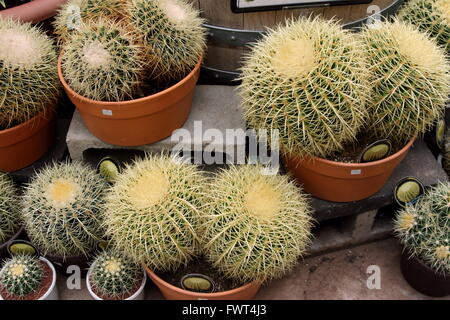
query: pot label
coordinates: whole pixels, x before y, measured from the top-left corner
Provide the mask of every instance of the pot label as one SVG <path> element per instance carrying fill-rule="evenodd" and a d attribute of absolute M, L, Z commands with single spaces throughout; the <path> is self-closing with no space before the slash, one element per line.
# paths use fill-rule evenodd
<path fill-rule="evenodd" d="M 361 169 L 356 169 L 358 170 L 351 170 L 351 175 L 359 175 L 363 172 L 362 171 Z"/>
<path fill-rule="evenodd" d="M 12 256 L 22 254 L 30 255 L 38 257 L 41 255 L 35 246 L 29 242 L 24 240 L 14 240 L 9 243 L 7 247 L 7 250 L 11 257 Z"/>
<path fill-rule="evenodd" d="M 184 276 L 183 276 L 181 280 L 180 281 L 181 287 L 185 290 L 202 293 L 210 293 L 214 292 L 215 286 L 214 282 L 210 277 L 200 274 L 189 274 Z"/>
<path fill-rule="evenodd" d="M 102 114 L 106 116 L 112 116 L 113 114 L 112 110 L 104 109 L 102 109 Z"/>
<path fill-rule="evenodd" d="M 394 191 L 394 197 L 397 203 L 402 207 L 413 204 L 418 201 L 425 191 L 425 189 L 421 181 L 416 178 L 412 177 L 407 177 L 400 180 L 397 184 Z"/>
<path fill-rule="evenodd" d="M 361 154 L 359 158 L 359 162 L 361 163 L 365 163 L 369 162 L 376 161 L 383 159 L 390 155 L 392 150 L 392 145 L 391 141 L 387 139 L 383 139 L 375 142 L 366 147 Z"/>
<path fill-rule="evenodd" d="M 99 162 L 97 166 L 97 171 L 108 183 L 113 184 L 116 180 L 120 173 L 120 167 L 117 161 L 116 161 L 110 157 L 103 157 Z"/>

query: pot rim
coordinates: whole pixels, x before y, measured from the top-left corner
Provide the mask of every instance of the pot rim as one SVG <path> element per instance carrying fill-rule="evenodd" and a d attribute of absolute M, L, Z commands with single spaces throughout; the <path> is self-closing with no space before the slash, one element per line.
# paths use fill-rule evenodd
<path fill-rule="evenodd" d="M 63 54 L 61 53 L 58 58 L 58 74 L 60 81 L 65 89 L 75 98 L 82 101 L 86 103 L 94 104 L 99 106 L 112 107 L 116 106 L 122 109 L 129 107 L 133 107 L 132 105 L 136 103 L 142 102 L 146 102 L 151 100 L 156 99 L 169 93 L 170 92 L 175 90 L 183 85 L 191 79 L 196 73 L 199 69 L 203 61 L 203 57 L 200 57 L 196 65 L 187 76 L 186 76 L 181 80 L 168 88 L 164 90 L 148 96 L 136 99 L 129 100 L 123 101 L 99 101 L 87 98 L 79 94 L 72 89 L 68 84 L 64 78 L 62 71 L 62 58 Z"/>
<path fill-rule="evenodd" d="M 141 283 L 138 289 L 129 297 L 123 300 L 133 300 L 141 294 L 145 287 L 147 279 L 147 275 L 144 269 L 142 267 L 143 277 Z M 88 291 L 92 297 L 96 300 L 105 300 L 101 298 L 92 290 L 92 288 L 90 282 L 91 269 L 92 269 L 95 264 L 94 262 L 89 268 L 88 272 L 86 276 L 86 284 Z"/>
<path fill-rule="evenodd" d="M 371 167 L 383 164 L 391 161 L 397 158 L 410 149 L 413 144 L 416 140 L 416 137 L 413 137 L 404 147 L 395 153 L 388 157 L 380 160 L 364 163 L 348 163 L 336 161 L 328 160 L 320 157 L 304 158 L 308 162 L 314 162 L 316 161 L 323 164 L 333 166 L 337 166 L 347 168 L 364 168 Z M 300 157 L 286 155 L 289 157 L 294 159 L 298 159 Z"/>
<path fill-rule="evenodd" d="M 178 293 L 197 298 L 203 298 L 207 299 L 212 298 L 219 298 L 238 293 L 246 290 L 254 286 L 260 286 L 259 282 L 251 282 L 237 288 L 230 290 L 220 292 L 212 293 L 198 293 L 182 289 L 175 286 L 165 281 L 157 275 L 145 265 L 145 269 L 149 275 L 152 280 L 164 286 L 169 289 Z"/>
<path fill-rule="evenodd" d="M 11 17 L 14 19 L 17 19 L 28 22 L 38 22 L 43 21 L 55 15 L 57 9 L 67 0 L 35 0 L 11 8 L 5 9 L 0 11 L 0 16 Z M 29 12 L 25 15 L 26 19 L 21 19 L 24 17 L 20 14 L 27 10 Z M 46 10 L 41 11 L 40 8 L 44 5 Z M 36 13 L 35 15 L 29 14 L 30 12 Z M 41 14 L 36 14 L 39 12 Z"/>

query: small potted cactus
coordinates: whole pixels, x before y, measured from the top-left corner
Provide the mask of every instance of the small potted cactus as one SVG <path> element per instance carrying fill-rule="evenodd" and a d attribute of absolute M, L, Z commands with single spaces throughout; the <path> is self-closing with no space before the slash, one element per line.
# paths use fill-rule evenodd
<path fill-rule="evenodd" d="M 51 39 L 40 30 L 28 24 L 21 24 L 10 19 L 0 19 L 0 62 L 2 69 L 0 76 L 0 91 L 2 95 L 0 106 L 0 171 L 14 171 L 26 167 L 40 158 L 50 147 L 54 138 L 54 113 L 58 100 L 60 89 L 57 73 L 57 61 L 56 50 Z"/>
<path fill-rule="evenodd" d="M 77 265 L 83 270 L 87 269 L 88 265 L 87 261 L 97 244 L 104 236 L 104 231 L 101 225 L 101 213 L 103 201 L 103 194 L 107 184 L 103 179 L 93 168 L 78 162 L 49 165 L 35 175 L 25 189 L 23 197 L 23 208 L 22 213 L 25 228 L 30 239 L 40 252 L 64 272 L 69 265 Z"/>
<path fill-rule="evenodd" d="M 18 238 L 23 231 L 22 224 L 22 220 L 20 214 L 20 201 L 18 196 L 18 192 L 12 180 L 5 174 L 0 172 L 0 263 L 7 255 L 7 247 L 9 242 Z"/>
<path fill-rule="evenodd" d="M 401 260 L 401 269 L 404 277 L 410 285 L 420 292 L 427 295 L 436 297 L 450 295 L 450 221 L 449 217 L 450 213 L 450 183 L 446 182 L 428 190 L 416 203 L 408 205 L 397 214 L 395 221 L 395 233 L 404 247 L 404 249 Z"/>
<path fill-rule="evenodd" d="M 5 261 L 4 265 L 0 272 L 0 300 L 58 300 L 58 292 L 56 284 L 56 272 L 53 266 L 46 258 L 23 254 L 13 256 L 13 257 Z"/>
<path fill-rule="evenodd" d="M 147 277 L 143 268 L 112 250 L 104 250 L 97 255 L 89 269 L 86 279 L 87 288 L 91 296 L 96 300 L 144 300 L 144 289 Z"/>
<path fill-rule="evenodd" d="M 343 30 L 336 22 L 303 18 L 270 32 L 254 47 L 243 68 L 241 91 L 245 118 L 249 126 L 256 129 L 278 130 L 280 150 L 288 168 L 309 193 L 324 200 L 342 202 L 361 200 L 378 192 L 404 157 L 418 135 L 424 134 L 442 116 L 449 91 L 449 67 L 442 50 L 424 35 L 410 26 L 400 23 L 381 23 L 374 27 L 366 27 L 360 35 L 355 35 Z M 412 42 L 423 51 L 409 50 Z"/>
<path fill-rule="evenodd" d="M 125 16 L 118 20 L 107 10 L 99 8 L 104 13 L 87 14 L 86 1 L 71 1 L 68 5 L 80 3 L 81 21 L 76 29 L 65 36 L 59 61 L 59 76 L 66 92 L 79 111 L 88 130 L 101 140 L 115 145 L 134 146 L 149 144 L 170 136 L 174 130 L 182 126 L 188 117 L 205 47 L 205 32 L 198 12 L 184 0 L 132 0 L 119 3 L 123 6 L 119 11 Z M 64 10 L 58 15 L 59 26 L 64 23 Z M 101 20 L 94 18 L 97 14 L 102 16 Z"/>
<path fill-rule="evenodd" d="M 36 23 L 41 22 L 55 15 L 59 7 L 68 0 L 0 0 L 0 18 L 10 18 L 19 20 L 23 22 L 27 22 Z"/>
<path fill-rule="evenodd" d="M 411 0 L 406 2 L 398 12 L 398 16 L 400 20 L 408 22 L 418 27 L 422 31 L 427 33 L 436 39 L 439 44 L 444 47 L 444 48 L 448 55 L 450 52 L 450 43 L 448 39 L 450 38 L 450 2 L 447 0 Z"/>

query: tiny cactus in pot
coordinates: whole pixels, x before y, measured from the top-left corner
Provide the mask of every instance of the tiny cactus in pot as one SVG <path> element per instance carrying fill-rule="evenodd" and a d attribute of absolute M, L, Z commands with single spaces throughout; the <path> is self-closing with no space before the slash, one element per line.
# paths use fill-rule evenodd
<path fill-rule="evenodd" d="M 203 223 L 198 234 L 202 234 L 202 245 L 206 260 L 222 274 L 238 283 L 256 282 L 261 283 L 268 280 L 281 277 L 295 266 L 299 258 L 304 252 L 311 239 L 311 228 L 312 224 L 311 209 L 308 196 L 286 176 L 274 175 L 261 175 L 262 166 L 250 166 L 232 167 L 219 173 L 209 187 L 213 192 L 209 193 Z"/>
<path fill-rule="evenodd" d="M 151 73 L 151 77 L 160 81 L 179 81 L 192 71 L 202 57 L 206 47 L 206 32 L 202 25 L 203 21 L 199 16 L 199 12 L 184 0 L 132 0 L 128 2 L 127 10 L 131 24 L 142 37 L 146 50 L 146 55 L 149 62 L 149 69 Z"/>
<path fill-rule="evenodd" d="M 146 266 L 154 270 L 171 271 L 189 262 L 198 254 L 199 250 L 197 231 L 202 203 L 202 190 L 203 176 L 196 166 L 183 162 L 180 158 L 164 155 L 150 155 L 127 166 L 106 195 L 104 216 L 106 235 L 110 238 L 114 249 L 135 262 Z"/>
<path fill-rule="evenodd" d="M 104 231 L 101 225 L 101 213 L 103 202 L 103 194 L 107 184 L 100 175 L 92 168 L 79 162 L 48 165 L 33 177 L 30 183 L 25 189 L 24 195 L 23 216 L 25 228 L 29 237 L 42 253 L 65 258 L 69 256 L 88 255 L 95 247 L 97 242 L 103 239 Z"/>
<path fill-rule="evenodd" d="M 41 112 L 50 108 L 55 108 L 60 92 L 60 86 L 57 74 L 57 61 L 56 50 L 51 39 L 42 31 L 30 24 L 17 22 L 10 19 L 0 19 L 0 104 L 0 130 L 13 127 L 29 120 Z"/>
<path fill-rule="evenodd" d="M 18 232 L 21 226 L 21 222 L 20 210 L 21 210 L 19 202 L 18 191 L 15 186 L 12 180 L 5 174 L 0 172 L 0 245 L 3 244 L 11 238 L 14 234 Z"/>

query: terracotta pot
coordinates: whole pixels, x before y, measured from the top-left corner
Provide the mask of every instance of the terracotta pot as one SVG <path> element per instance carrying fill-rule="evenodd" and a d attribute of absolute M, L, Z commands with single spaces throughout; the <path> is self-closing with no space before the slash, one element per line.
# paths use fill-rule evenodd
<path fill-rule="evenodd" d="M 19 170 L 32 164 L 44 155 L 52 145 L 55 138 L 56 120 L 56 114 L 53 112 L 43 111 L 35 117 L 24 123 L 9 129 L 4 130 L 0 130 L 0 170 L 9 172 Z"/>
<path fill-rule="evenodd" d="M 401 258 L 401 270 L 405 279 L 414 289 L 423 294 L 434 297 L 441 297 L 450 295 L 450 274 L 439 274 L 420 260 L 411 256 L 407 250 L 403 250 Z"/>
<path fill-rule="evenodd" d="M 0 246 L 0 267 L 3 263 L 3 260 L 9 256 L 8 250 L 8 246 L 12 241 L 25 237 L 26 234 L 24 229 L 22 226 L 11 238 L 2 244 Z"/>
<path fill-rule="evenodd" d="M 14 7 L 4 10 L 0 10 L 0 17 L 10 17 L 14 19 L 18 19 L 24 22 L 30 22 L 35 23 L 43 21 L 55 15 L 60 6 L 68 0 L 35 0 L 30 2 Z"/>
<path fill-rule="evenodd" d="M 346 202 L 362 200 L 378 192 L 384 185 L 400 162 L 404 159 L 415 140 L 413 137 L 401 150 L 385 159 L 366 163 L 350 163 L 336 162 L 320 158 L 298 158 L 285 156 L 284 161 L 287 167 L 299 183 L 303 184 L 305 191 L 320 199 L 336 202 Z"/>
<path fill-rule="evenodd" d="M 79 95 L 70 88 L 64 79 L 62 71 L 62 57 L 60 56 L 58 64 L 58 74 L 67 94 L 79 111 L 88 130 L 98 138 L 108 143 L 121 146 L 137 146 L 154 143 L 171 135 L 173 131 L 183 126 L 189 115 L 193 97 L 201 66 L 201 59 L 191 73 L 178 83 L 163 91 L 143 98 L 120 102 L 105 102 L 88 99 Z"/>
<path fill-rule="evenodd" d="M 184 290 L 168 283 L 159 277 L 152 271 L 146 267 L 145 268 L 149 276 L 156 285 L 160 290 L 165 298 L 169 300 L 249 300 L 253 299 L 256 294 L 260 288 L 261 285 L 257 283 L 250 283 L 238 288 L 231 290 L 222 292 L 212 293 L 200 293 Z"/>

